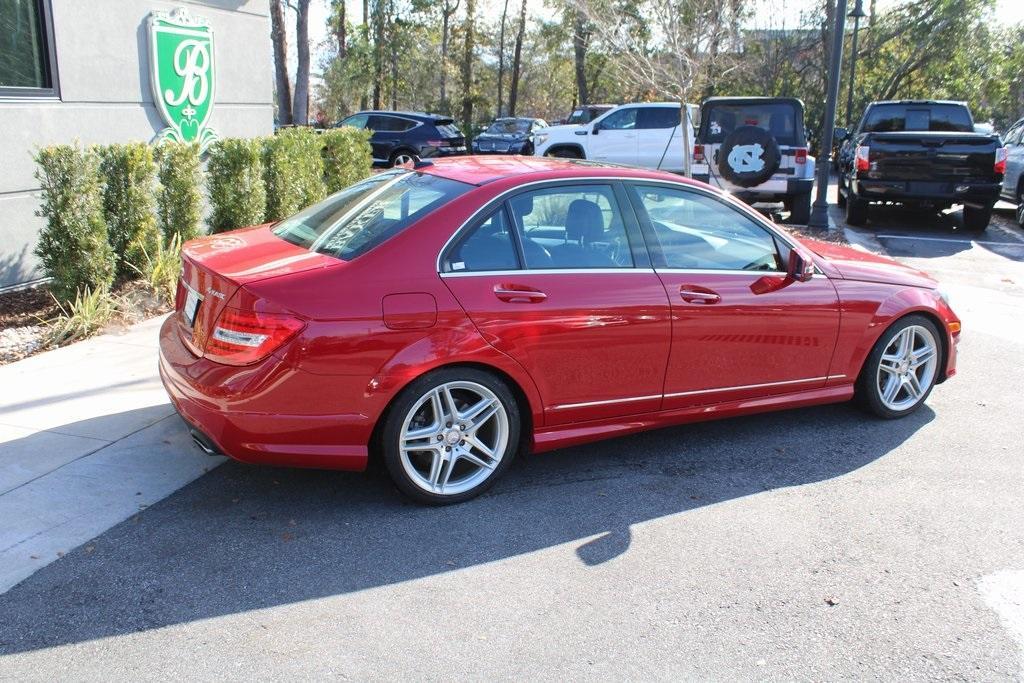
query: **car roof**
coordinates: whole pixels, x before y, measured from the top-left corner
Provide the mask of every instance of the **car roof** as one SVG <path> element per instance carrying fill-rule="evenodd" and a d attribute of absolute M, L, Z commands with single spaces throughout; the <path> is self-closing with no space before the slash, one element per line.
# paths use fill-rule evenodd
<path fill-rule="evenodd" d="M 702 102 L 701 107 L 710 104 L 748 103 L 752 104 L 785 103 L 793 103 L 803 108 L 803 102 L 799 98 L 791 97 L 751 96 L 716 96 L 707 98 Z"/>
<path fill-rule="evenodd" d="M 430 166 L 421 166 L 417 171 L 479 186 L 514 177 L 524 182 L 591 177 L 623 177 L 654 180 L 666 180 L 697 184 L 676 174 L 602 162 L 545 157 L 496 155 L 492 156 L 464 156 L 430 160 Z"/>
<path fill-rule="evenodd" d="M 403 111 L 373 110 L 362 110 L 351 115 L 387 115 L 403 117 L 432 122 L 440 120 L 450 120 L 452 117 L 446 115 L 421 112 Z"/>
<path fill-rule="evenodd" d="M 923 105 L 930 104 L 957 105 L 966 106 L 966 101 L 945 100 L 923 99 L 903 99 L 901 100 L 887 100 L 871 102 L 869 106 L 874 105 L 889 105 L 893 104 L 900 105 Z"/>

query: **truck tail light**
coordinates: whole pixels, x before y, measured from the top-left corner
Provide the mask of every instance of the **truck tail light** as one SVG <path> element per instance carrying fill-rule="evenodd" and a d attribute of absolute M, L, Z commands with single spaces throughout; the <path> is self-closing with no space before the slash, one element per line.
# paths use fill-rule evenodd
<path fill-rule="evenodd" d="M 795 151 L 795 164 L 806 164 L 808 155 L 808 152 L 806 148 L 797 148 Z"/>
<path fill-rule="evenodd" d="M 693 148 L 693 161 L 697 163 L 702 163 L 705 161 L 704 150 L 704 144 L 695 144 Z"/>
<path fill-rule="evenodd" d="M 1005 174 L 1008 152 L 1007 147 L 1001 147 L 996 150 L 995 156 L 994 171 L 997 174 Z"/>
<path fill-rule="evenodd" d="M 857 146 L 855 152 L 855 171 L 868 171 L 870 168 L 869 155 L 870 157 L 870 148 L 867 146 Z"/>
<path fill-rule="evenodd" d="M 229 365 L 248 365 L 264 359 L 301 331 L 305 325 L 301 320 L 287 315 L 248 311 L 230 308 L 225 308 L 220 315 L 205 347 L 204 356 L 210 360 Z"/>

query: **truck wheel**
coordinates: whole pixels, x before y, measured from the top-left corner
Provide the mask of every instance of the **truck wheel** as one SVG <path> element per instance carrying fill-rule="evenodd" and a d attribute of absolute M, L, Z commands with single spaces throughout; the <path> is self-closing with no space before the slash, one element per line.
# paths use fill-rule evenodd
<path fill-rule="evenodd" d="M 1017 200 L 1016 219 L 1019 226 L 1024 227 L 1024 186 L 1023 184 L 1017 193 Z"/>
<path fill-rule="evenodd" d="M 556 147 L 556 148 L 547 152 L 545 156 L 552 157 L 574 159 L 580 159 L 582 157 L 578 151 L 572 148 L 562 147 Z"/>
<path fill-rule="evenodd" d="M 992 213 L 991 207 L 981 208 L 965 206 L 963 212 L 964 225 L 967 230 L 973 232 L 981 232 L 985 231 L 991 219 Z"/>
<path fill-rule="evenodd" d="M 847 201 L 846 195 L 844 194 L 845 190 L 843 180 L 841 172 L 838 177 L 837 184 L 837 203 L 840 208 L 845 208 Z"/>
<path fill-rule="evenodd" d="M 811 205 L 811 193 L 795 195 L 788 203 L 790 211 L 789 223 L 803 225 L 807 225 L 810 219 Z"/>
<path fill-rule="evenodd" d="M 855 226 L 862 226 L 867 222 L 868 210 L 868 201 L 858 197 L 851 193 L 847 197 L 847 202 L 845 208 L 845 219 L 847 224 Z"/>

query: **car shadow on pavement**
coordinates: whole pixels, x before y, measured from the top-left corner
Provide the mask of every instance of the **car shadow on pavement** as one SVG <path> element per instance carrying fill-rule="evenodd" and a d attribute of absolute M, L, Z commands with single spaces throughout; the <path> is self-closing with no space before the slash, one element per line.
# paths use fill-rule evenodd
<path fill-rule="evenodd" d="M 935 417 L 927 406 L 901 421 L 880 421 L 842 404 L 664 429 L 518 460 L 489 493 L 461 505 L 436 508 L 417 506 L 400 497 L 383 473 L 359 474 L 252 467 L 229 462 L 46 567 L 0 597 L 0 653 L 22 652 L 103 638 L 385 586 L 561 546 L 585 566 L 596 566 L 629 552 L 636 524 L 787 487 L 824 485 L 890 454 Z"/>
<path fill-rule="evenodd" d="M 978 247 L 1010 260 L 1024 261 L 1024 237 L 1016 227 L 1013 210 L 996 209 L 991 225 L 986 232 L 970 232 L 963 227 L 963 210 L 939 213 L 923 210 L 898 207 L 879 207 L 872 210 L 867 226 L 857 229 L 874 235 L 884 243 L 887 253 L 896 257 L 931 258 L 948 257 Z"/>

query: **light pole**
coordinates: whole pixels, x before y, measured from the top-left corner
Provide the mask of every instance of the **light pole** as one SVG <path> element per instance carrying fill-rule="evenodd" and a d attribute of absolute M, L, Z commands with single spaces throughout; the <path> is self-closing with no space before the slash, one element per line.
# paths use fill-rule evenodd
<path fill-rule="evenodd" d="M 826 106 L 820 141 L 821 148 L 817 162 L 817 192 L 808 225 L 814 228 L 827 228 L 829 224 L 827 195 L 831 163 L 831 155 L 836 109 L 840 83 L 840 75 L 847 6 L 847 0 L 836 0 L 835 24 L 832 30 L 832 46 L 828 88 L 826 95 Z"/>
<path fill-rule="evenodd" d="M 856 65 L 858 54 L 857 46 L 858 42 L 859 20 L 867 16 L 863 9 L 863 0 L 855 0 L 855 6 L 848 16 L 854 19 L 854 27 L 852 39 L 851 61 L 847 102 L 846 109 L 846 123 L 849 129 L 852 125 L 852 112 Z"/>

